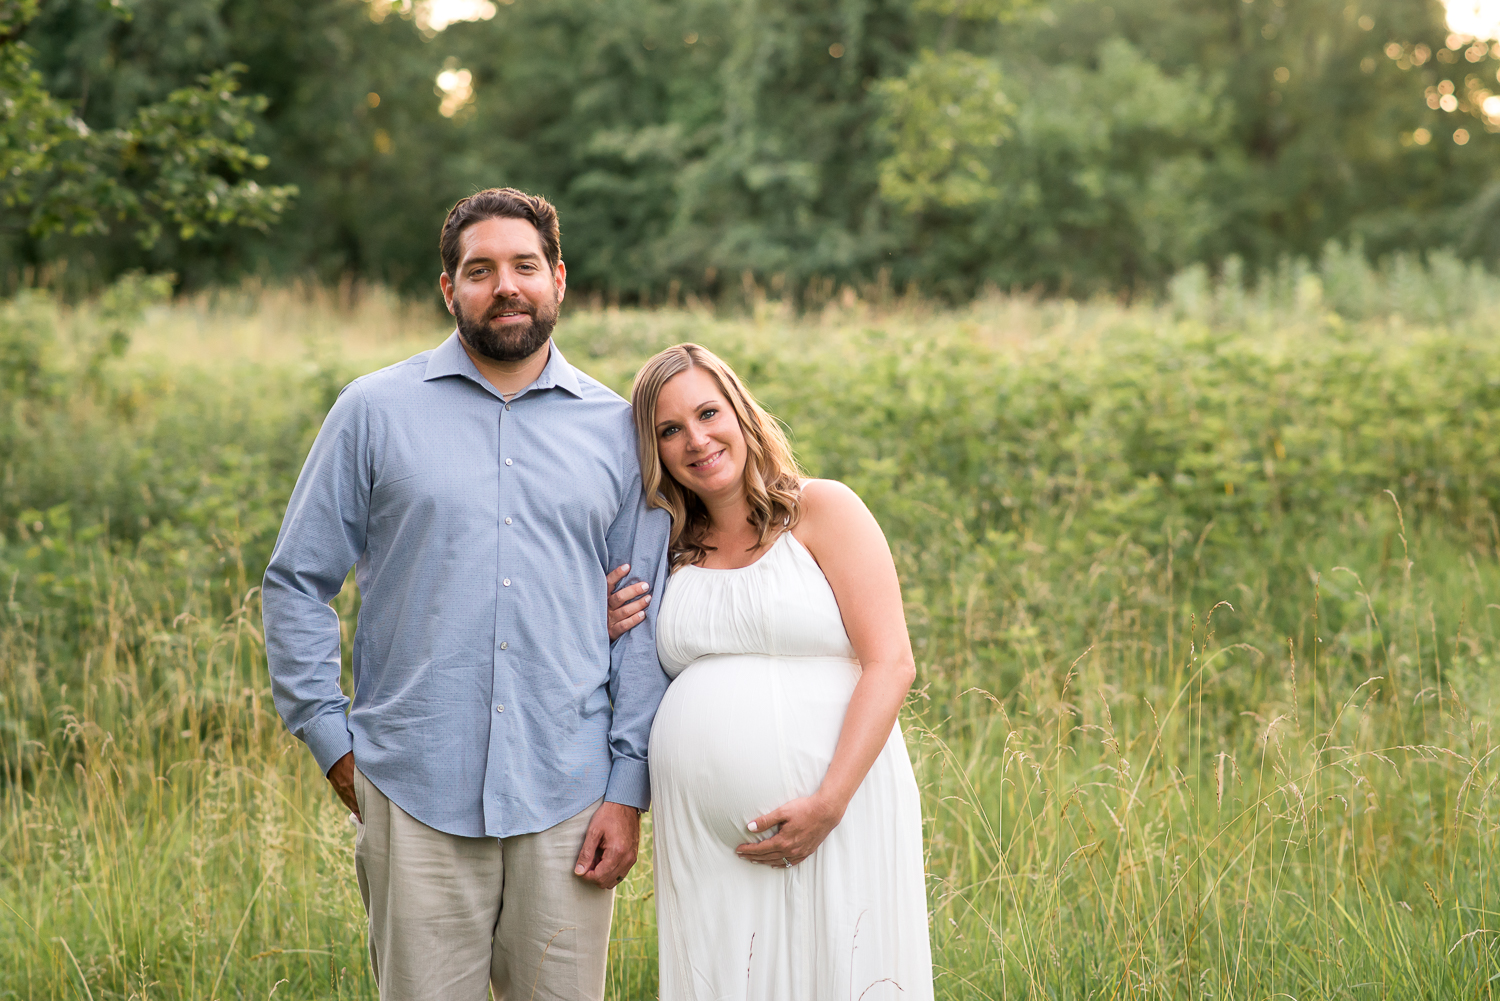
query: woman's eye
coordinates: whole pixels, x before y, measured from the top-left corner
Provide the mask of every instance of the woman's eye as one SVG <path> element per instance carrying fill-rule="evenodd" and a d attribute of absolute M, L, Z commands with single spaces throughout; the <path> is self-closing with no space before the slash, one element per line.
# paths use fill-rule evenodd
<path fill-rule="evenodd" d="M 717 413 L 716 409 L 711 408 L 702 412 L 699 419 L 706 421 L 712 419 Z"/>
<path fill-rule="evenodd" d="M 660 437 L 665 438 L 676 432 L 679 429 L 675 427 L 669 427 L 664 429 L 660 433 Z"/>

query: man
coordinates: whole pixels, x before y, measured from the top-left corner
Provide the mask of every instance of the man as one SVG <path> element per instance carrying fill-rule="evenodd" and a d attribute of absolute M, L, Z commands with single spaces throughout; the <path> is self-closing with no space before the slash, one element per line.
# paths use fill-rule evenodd
<path fill-rule="evenodd" d="M 458 329 L 440 347 L 350 383 L 327 416 L 301 472 L 263 585 L 267 648 L 276 706 L 289 729 L 305 742 L 357 822 L 356 871 L 369 922 L 371 962 L 383 1001 L 416 998 L 483 1001 L 492 983 L 497 1000 L 602 998 L 613 889 L 633 864 L 649 790 L 646 753 L 651 721 L 667 682 L 656 658 L 653 615 L 613 644 L 606 633 L 606 568 L 630 565 L 629 594 L 659 593 L 666 571 L 667 514 L 645 507 L 629 404 L 567 363 L 550 339 L 566 287 L 556 212 L 546 200 L 509 189 L 489 189 L 458 202 L 443 225 L 440 285 Z M 353 702 L 340 690 L 340 624 L 329 604 L 352 566 L 363 598 L 353 649 Z"/>

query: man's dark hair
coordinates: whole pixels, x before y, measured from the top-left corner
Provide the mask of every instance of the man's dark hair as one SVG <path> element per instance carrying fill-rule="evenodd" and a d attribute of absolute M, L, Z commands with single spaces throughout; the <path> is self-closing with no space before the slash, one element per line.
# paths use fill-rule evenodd
<path fill-rule="evenodd" d="M 551 269 L 555 271 L 560 261 L 560 229 L 555 207 L 543 197 L 531 195 L 509 187 L 486 189 L 460 200 L 450 211 L 444 224 L 440 240 L 440 253 L 445 273 L 454 281 L 461 256 L 460 243 L 462 232 L 475 223 L 493 218 L 512 218 L 524 220 L 532 224 L 538 232 L 544 253 Z"/>

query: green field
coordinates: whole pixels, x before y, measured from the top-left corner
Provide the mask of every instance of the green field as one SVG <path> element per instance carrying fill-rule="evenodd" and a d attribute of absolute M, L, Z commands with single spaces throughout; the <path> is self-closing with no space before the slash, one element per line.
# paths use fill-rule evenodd
<path fill-rule="evenodd" d="M 656 348 L 691 338 L 723 353 L 786 424 L 809 471 L 852 484 L 873 508 L 896 550 L 920 672 L 903 721 L 924 793 L 932 935 L 940 998 L 1491 998 L 1500 977 L 1500 447 L 1500 281 L 1443 258 L 1373 271 L 1356 256 L 1332 254 L 1316 267 L 1287 266 L 1249 289 L 1190 271 L 1158 305 L 994 297 L 948 312 L 871 287 L 833 296 L 822 313 L 798 315 L 761 292 L 733 316 L 694 306 L 660 313 L 566 307 L 558 339 L 571 361 L 624 392 L 637 365 Z M 353 831 L 306 751 L 284 731 L 269 700 L 256 589 L 293 479 L 325 409 L 347 379 L 439 342 L 445 316 L 373 289 L 242 288 L 165 303 L 145 282 L 78 309 L 25 293 L 0 310 L 0 998 L 373 998 L 352 865 Z M 609 992 L 622 1000 L 656 996 L 650 848 L 619 894 Z M 358 599 L 350 585 L 337 606 L 351 630 Z"/>

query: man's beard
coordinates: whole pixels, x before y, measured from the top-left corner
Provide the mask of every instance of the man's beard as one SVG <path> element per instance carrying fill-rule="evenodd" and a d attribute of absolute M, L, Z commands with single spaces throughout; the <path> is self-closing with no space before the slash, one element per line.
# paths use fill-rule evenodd
<path fill-rule="evenodd" d="M 558 320 L 558 302 L 555 295 L 551 302 L 532 307 L 520 299 L 493 305 L 476 321 L 466 314 L 455 297 L 454 313 L 460 335 L 467 346 L 481 355 L 496 361 L 511 362 L 521 361 L 531 356 L 547 343 Z M 503 312 L 522 312 L 530 314 L 530 322 L 524 325 L 503 325 L 497 328 L 490 325 L 489 321 Z"/>

